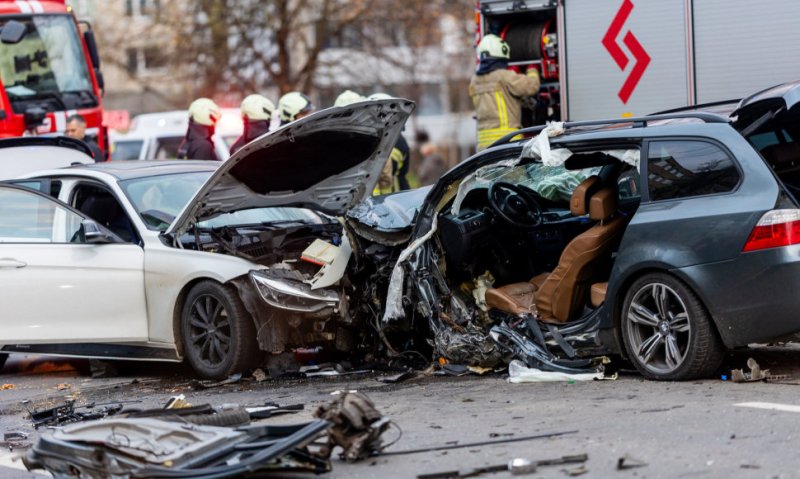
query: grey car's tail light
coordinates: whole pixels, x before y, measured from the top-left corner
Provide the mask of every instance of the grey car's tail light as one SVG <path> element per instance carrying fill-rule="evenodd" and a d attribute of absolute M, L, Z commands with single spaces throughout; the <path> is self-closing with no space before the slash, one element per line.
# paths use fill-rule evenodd
<path fill-rule="evenodd" d="M 778 209 L 769 211 L 762 216 L 754 228 L 743 248 L 743 252 L 746 252 L 778 247 L 800 244 L 800 209 Z"/>

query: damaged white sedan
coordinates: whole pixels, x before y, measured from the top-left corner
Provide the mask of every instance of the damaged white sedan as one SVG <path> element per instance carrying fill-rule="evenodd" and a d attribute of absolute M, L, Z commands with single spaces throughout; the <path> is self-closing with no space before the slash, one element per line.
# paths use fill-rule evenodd
<path fill-rule="evenodd" d="M 306 345 L 325 344 L 343 351 L 355 351 L 363 341 L 364 319 L 381 311 L 372 299 L 377 285 L 366 280 L 354 287 L 353 278 L 368 278 L 373 271 L 362 261 L 350 261 L 353 247 L 338 218 L 370 194 L 414 104 L 404 100 L 386 100 L 324 110 L 255 140 L 225 162 L 110 162 L 37 172 L 0 188 L 0 301 L 4 306 L 4 324 L 0 334 L 0 352 L 26 352 L 85 357 L 188 361 L 200 377 L 221 378 L 257 365 L 266 353 L 279 353 Z M 380 258 L 382 246 L 375 244 L 372 254 Z"/>

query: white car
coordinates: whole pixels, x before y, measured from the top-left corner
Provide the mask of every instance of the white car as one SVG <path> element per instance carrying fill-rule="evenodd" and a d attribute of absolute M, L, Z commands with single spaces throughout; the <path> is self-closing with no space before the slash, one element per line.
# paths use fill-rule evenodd
<path fill-rule="evenodd" d="M 288 347 L 272 340 L 276 331 L 294 327 L 297 340 L 332 337 L 324 321 L 312 321 L 306 331 L 293 317 L 263 314 L 269 307 L 325 317 L 318 304 L 339 305 L 337 293 L 323 287 L 337 283 L 350 256 L 340 222 L 335 220 L 370 193 L 414 103 L 388 100 L 323 110 L 253 141 L 226 162 L 180 161 L 110 162 L 35 172 L 10 184 L 0 184 L 0 301 L 5 322 L 0 330 L 0 351 L 110 358 L 179 361 L 186 358 L 200 377 L 221 378 L 255 365 L 264 355 L 259 349 L 274 352 Z M 344 250 L 333 263 L 323 267 L 316 283 L 284 283 L 249 273 L 274 267 L 288 278 L 313 264 L 299 265 L 300 254 L 316 239 L 324 239 Z M 0 163 L 10 160 L 0 148 Z M 304 310 L 306 299 L 315 305 Z"/>
<path fill-rule="evenodd" d="M 11 161 L 0 161 L 0 180 L 7 180 L 16 178 L 31 172 L 45 169 L 60 168 L 81 164 L 90 164 L 94 163 L 91 150 L 84 142 L 63 136 L 55 137 L 32 136 L 26 137 L 9 138 L 0 140 L 0 149 L 3 153 L 3 157 Z"/>

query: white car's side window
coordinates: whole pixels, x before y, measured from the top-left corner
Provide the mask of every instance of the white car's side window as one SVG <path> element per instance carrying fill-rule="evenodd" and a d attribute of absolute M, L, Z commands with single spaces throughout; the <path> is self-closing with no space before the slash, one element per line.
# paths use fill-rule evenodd
<path fill-rule="evenodd" d="M 0 211 L 0 243 L 56 243 L 83 242 L 81 225 L 82 218 L 78 215 L 47 198 L 25 190 L 6 188 L 0 188 L 0 204 L 4 205 Z"/>

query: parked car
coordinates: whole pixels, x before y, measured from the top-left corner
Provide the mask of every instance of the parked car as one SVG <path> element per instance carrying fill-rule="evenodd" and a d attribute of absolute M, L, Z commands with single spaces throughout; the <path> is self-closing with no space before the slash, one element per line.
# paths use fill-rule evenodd
<path fill-rule="evenodd" d="M 9 180 L 39 170 L 65 167 L 77 164 L 87 164 L 94 163 L 91 150 L 84 142 L 70 138 L 61 136 L 62 137 L 24 137 L 0 139 L 0 147 L 4 157 L 10 160 L 0 162 L 0 180 Z"/>
<path fill-rule="evenodd" d="M 598 355 L 621 354 L 648 378 L 667 380 L 708 376 L 719 366 L 725 349 L 779 338 L 800 331 L 800 300 L 793 293 L 800 281 L 800 204 L 794 194 L 794 143 L 800 86 L 799 82 L 765 91 L 741 102 L 730 117 L 704 112 L 685 112 L 639 118 L 565 124 L 563 132 L 552 126 L 533 140 L 504 139 L 448 171 L 431 189 L 370 198 L 369 193 L 413 104 L 402 99 L 368 102 L 321 111 L 254 141 L 210 174 L 197 191 L 163 206 L 129 184 L 137 169 L 162 168 L 154 164 L 93 165 L 37 174 L 25 183 L 48 193 L 55 178 L 61 178 L 58 207 L 81 216 L 83 237 L 110 244 L 70 245 L 87 257 L 40 253 L 51 245 L 0 245 L 0 253 L 16 274 L 18 263 L 65 258 L 85 264 L 99 252 L 133 254 L 129 269 L 134 283 L 145 284 L 137 313 L 123 318 L 118 305 L 95 305 L 85 297 L 71 303 L 67 295 L 117 286 L 105 277 L 101 284 L 78 281 L 70 268 L 50 287 L 24 288 L 16 285 L 42 281 L 0 279 L 0 299 L 21 319 L 0 334 L 3 351 L 47 351 L 56 342 L 88 343 L 93 355 L 122 346 L 147 346 L 174 360 L 185 356 L 202 376 L 221 377 L 259 360 L 258 349 L 274 353 L 314 344 L 350 352 L 367 349 L 400 356 L 414 350 L 455 363 L 491 365 L 517 357 L 534 366 L 570 372 L 592 367 Z M 79 214 L 81 194 L 66 194 L 66 181 L 74 175 L 102 182 L 129 215 L 134 235 L 126 245 L 114 239 L 129 230 L 92 212 Z M 252 209 L 306 207 L 320 216 L 317 227 L 304 226 L 290 241 L 282 224 L 228 220 Z M 49 306 L 40 297 L 56 297 L 57 311 L 38 311 Z M 34 209 L 17 210 L 14 217 L 32 216 Z M 342 217 L 342 223 L 325 222 L 328 215 Z M 100 278 L 86 269 L 82 277 Z M 540 133 L 541 126 L 520 133 Z M 46 225 L 76 224 L 59 220 Z"/>
<path fill-rule="evenodd" d="M 165 112 L 142 114 L 134 117 L 130 130 L 125 133 L 110 132 L 111 161 L 132 160 L 175 159 L 180 145 L 186 133 L 188 126 L 188 116 L 186 111 L 169 111 Z M 225 109 L 215 134 L 212 138 L 218 157 L 223 161 L 230 156 L 229 147 L 241 133 L 242 127 L 238 111 L 235 109 L 236 118 L 232 109 Z"/>

